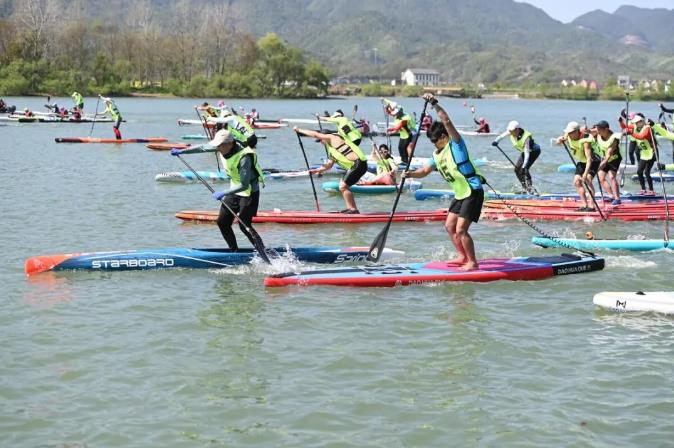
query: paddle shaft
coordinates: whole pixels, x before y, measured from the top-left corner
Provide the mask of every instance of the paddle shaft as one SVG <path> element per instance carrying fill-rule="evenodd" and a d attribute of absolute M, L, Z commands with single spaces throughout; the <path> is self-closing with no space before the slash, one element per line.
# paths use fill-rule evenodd
<path fill-rule="evenodd" d="M 223 198 L 220 202 L 232 215 L 236 216 L 239 221 L 253 238 L 253 243 L 263 261 L 269 264 L 271 263 L 266 253 L 266 249 L 260 236 L 253 227 L 248 225 L 240 219 L 238 214 L 233 211 Z M 215 193 L 215 191 L 211 185 L 199 175 L 197 171 L 192 168 L 190 164 L 183 159 L 178 153 L 177 156 L 181 161 L 211 193 Z"/>
<path fill-rule="evenodd" d="M 297 131 L 296 133 L 303 156 L 309 176 L 312 188 L 316 206 L 316 210 L 320 213 L 320 207 L 316 189 L 315 185 L 305 150 L 300 134 Z"/>
<path fill-rule="evenodd" d="M 621 175 L 620 183 L 620 187 L 624 187 L 625 178 L 625 174 L 629 149 L 629 137 L 626 133 L 624 141 L 625 149 L 625 156 L 623 162 L 623 169 Z M 630 101 L 629 97 L 629 93 L 627 90 L 625 93 L 626 99 L 626 103 L 625 110 L 626 116 L 625 121 L 629 120 L 629 105 Z"/>
<path fill-rule="evenodd" d="M 596 208 L 602 219 L 602 220 L 606 221 L 607 219 L 598 204 L 592 192 L 593 191 L 589 186 L 584 176 L 581 176 L 581 180 L 586 190 L 586 195 L 589 194 Z M 568 155 L 574 164 L 575 165 L 577 163 L 573 157 L 565 141 L 564 140 L 563 145 Z M 591 163 L 590 159 L 585 163 Z M 602 200 L 603 202 L 603 197 Z"/>
<path fill-rule="evenodd" d="M 665 204 L 665 210 L 666 214 L 665 218 L 664 239 L 666 243 L 667 247 L 669 243 L 669 221 L 670 217 L 668 200 L 666 191 L 665 182 L 663 178 L 662 166 L 660 162 L 659 153 L 659 149 L 657 146 L 656 140 L 654 136 L 652 128 L 651 127 L 650 134 L 650 138 L 656 158 L 658 169 L 659 176 L 662 187 Z"/>
<path fill-rule="evenodd" d="M 367 258 L 368 261 L 378 261 L 385 246 L 387 236 L 402 192 L 404 188 L 406 177 L 402 176 L 401 182 L 395 198 L 391 213 L 383 229 L 375 239 L 370 247 Z M 414 137 L 409 157 L 410 163 L 413 158 L 415 150 L 421 131 L 421 124 L 426 114 L 426 112 L 429 101 L 427 99 L 424 104 Z"/>
<path fill-rule="evenodd" d="M 92 121 L 92 125 L 90 131 L 89 137 L 91 137 L 93 132 L 95 123 L 96 123 L 96 119 L 98 112 L 98 108 L 100 100 L 100 94 L 97 99 L 96 107 L 94 116 Z M 81 115 L 82 113 L 83 115 L 83 111 L 79 111 Z"/>

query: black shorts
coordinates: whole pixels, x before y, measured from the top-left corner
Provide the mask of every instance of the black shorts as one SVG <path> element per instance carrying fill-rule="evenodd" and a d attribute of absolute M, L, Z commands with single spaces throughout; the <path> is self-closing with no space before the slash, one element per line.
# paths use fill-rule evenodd
<path fill-rule="evenodd" d="M 474 222 L 478 222 L 481 212 L 484 199 L 484 189 L 479 189 L 477 190 L 472 190 L 471 195 L 466 198 L 458 200 L 457 199 L 453 199 L 448 209 L 449 213 L 458 214 L 461 218 L 468 219 Z"/>
<path fill-rule="evenodd" d="M 342 179 L 348 187 L 352 186 L 358 182 L 361 178 L 367 171 L 368 163 L 359 159 L 355 163 L 345 174 Z"/>
<path fill-rule="evenodd" d="M 604 167 L 600 169 L 600 171 L 607 172 L 611 171 L 617 173 L 619 169 L 622 162 L 622 159 L 623 158 L 619 157 L 607 163 Z"/>
<path fill-rule="evenodd" d="M 600 161 L 596 159 L 593 159 L 590 166 L 589 173 L 591 176 L 595 176 L 598 170 L 599 165 Z M 586 162 L 577 162 L 576 165 L 576 169 L 575 174 L 581 176 L 582 176 L 585 171 L 586 166 Z"/>

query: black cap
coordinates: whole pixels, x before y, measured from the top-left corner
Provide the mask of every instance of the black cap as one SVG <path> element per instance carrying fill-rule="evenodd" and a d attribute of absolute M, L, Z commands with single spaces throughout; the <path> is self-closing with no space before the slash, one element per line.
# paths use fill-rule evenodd
<path fill-rule="evenodd" d="M 594 125 L 595 128 L 603 128 L 607 129 L 610 127 L 608 122 L 604 120 L 601 120 Z"/>

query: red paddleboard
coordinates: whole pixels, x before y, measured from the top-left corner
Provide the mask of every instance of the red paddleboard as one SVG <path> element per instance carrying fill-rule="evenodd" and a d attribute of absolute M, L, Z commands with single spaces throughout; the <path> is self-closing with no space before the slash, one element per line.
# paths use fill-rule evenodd
<path fill-rule="evenodd" d="M 150 143 L 146 144 L 146 147 L 152 150 L 163 151 L 169 151 L 174 148 L 179 149 L 187 149 L 190 145 L 185 143 L 179 142 L 181 143 Z"/>
<path fill-rule="evenodd" d="M 335 212 L 293 211 L 258 211 L 258 215 L 253 218 L 254 223 L 310 224 L 341 223 L 382 223 L 388 220 L 390 212 L 381 212 L 354 214 L 346 214 Z M 397 211 L 393 218 L 394 222 L 419 222 L 444 221 L 447 216 L 447 209 L 439 209 L 424 211 Z M 182 211 L 175 214 L 176 217 L 185 221 L 210 222 L 216 222 L 219 211 Z"/>
<path fill-rule="evenodd" d="M 100 143 L 111 144 L 134 143 L 145 143 L 162 142 L 166 142 L 169 140 L 166 138 L 155 137 L 145 138 L 119 139 L 107 138 L 79 137 L 75 137 L 71 138 L 55 138 L 55 143 Z"/>

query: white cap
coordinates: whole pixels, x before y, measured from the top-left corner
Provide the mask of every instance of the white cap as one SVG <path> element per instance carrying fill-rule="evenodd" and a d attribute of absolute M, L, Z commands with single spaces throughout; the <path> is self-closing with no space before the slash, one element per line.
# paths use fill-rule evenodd
<path fill-rule="evenodd" d="M 639 114 L 635 114 L 634 118 L 630 121 L 632 125 L 633 124 L 636 124 L 642 121 L 645 121 L 645 119 L 643 115 Z"/>
<path fill-rule="evenodd" d="M 572 121 L 567 124 L 565 130 L 564 128 L 564 133 L 567 134 L 568 134 L 575 131 L 580 131 L 580 126 L 578 122 Z"/>
<path fill-rule="evenodd" d="M 519 128 L 520 126 L 519 122 L 514 120 L 513 120 L 509 122 L 507 126 L 507 131 L 513 131 Z"/>
<path fill-rule="evenodd" d="M 213 139 L 207 144 L 210 146 L 217 147 L 221 145 L 221 144 L 230 143 L 234 141 L 234 139 L 230 133 L 227 130 L 223 129 L 216 133 Z"/>

